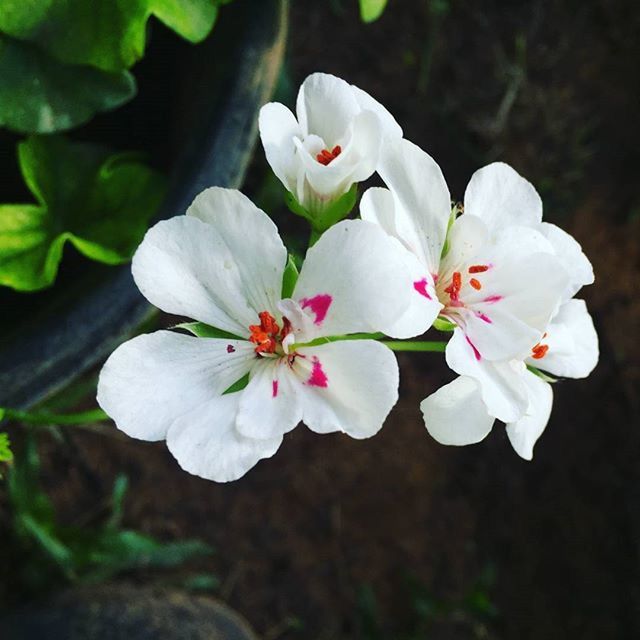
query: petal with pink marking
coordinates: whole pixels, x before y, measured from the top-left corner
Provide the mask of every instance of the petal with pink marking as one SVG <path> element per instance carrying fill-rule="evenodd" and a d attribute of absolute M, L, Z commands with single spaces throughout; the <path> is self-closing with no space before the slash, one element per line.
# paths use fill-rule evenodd
<path fill-rule="evenodd" d="M 314 337 L 342 335 L 358 332 L 388 332 L 396 321 L 407 311 L 412 297 L 417 293 L 408 286 L 407 258 L 408 254 L 398 241 L 388 236 L 374 224 L 356 220 L 349 220 L 337 224 L 324 233 L 315 245 L 309 249 L 292 297 L 302 305 L 304 300 L 323 300 L 323 305 L 316 304 L 317 309 L 322 311 L 324 318 L 314 314 L 309 306 L 306 310 L 317 320 L 313 326 Z"/>
<path fill-rule="evenodd" d="M 275 454 L 282 441 L 282 436 L 265 439 L 246 438 L 235 429 L 235 421 L 241 394 L 237 392 L 213 399 L 198 409 L 177 418 L 170 427 L 167 434 L 167 447 L 184 470 L 200 477 L 218 482 L 227 482 L 239 479 L 262 459 L 268 458 Z"/>
<path fill-rule="evenodd" d="M 523 362 L 515 360 L 505 361 L 489 361 L 482 358 L 478 359 L 477 350 L 460 328 L 456 328 L 446 348 L 445 357 L 450 368 L 460 375 L 470 377 L 477 381 L 483 401 L 490 415 L 505 422 L 514 421 L 520 418 L 526 410 L 528 405 L 528 398 L 527 391 L 523 378 L 526 368 Z"/>
<path fill-rule="evenodd" d="M 394 354 L 386 347 L 378 342 L 367 340 L 355 340 L 329 343 L 321 346 L 301 349 L 294 366 L 295 371 L 302 383 L 301 390 L 303 421 L 315 433 L 343 432 L 354 438 L 361 439 L 375 435 L 380 429 L 398 397 L 399 371 Z"/>
<path fill-rule="evenodd" d="M 98 385 L 98 403 L 122 431 L 134 438 L 153 441 L 163 439 L 172 422 L 180 416 L 205 404 L 212 398 L 218 396 L 248 372 L 255 358 L 253 345 L 246 341 L 193 337 L 167 331 L 137 336 L 118 347 L 107 360 L 100 374 Z"/>
<path fill-rule="evenodd" d="M 247 387 L 242 391 L 236 421 L 236 428 L 245 437 L 257 439 L 269 439 L 281 436 L 295 428 L 302 418 L 302 410 L 299 381 L 288 366 L 285 358 L 262 358 L 253 367 Z"/>
<path fill-rule="evenodd" d="M 524 378 L 528 390 L 529 404 L 525 415 L 518 420 L 506 425 L 506 432 L 513 447 L 517 454 L 524 459 L 529 460 L 533 459 L 533 450 L 534 446 L 546 427 L 550 416 L 553 400 L 552 386 L 528 370 Z"/>
<path fill-rule="evenodd" d="M 462 376 L 442 387 L 422 401 L 420 405 L 428 432 L 435 440 L 444 445 L 463 446 L 480 442 L 488 435 L 492 428 L 495 418 L 488 414 L 486 406 L 483 401 L 479 385 L 473 378 Z"/>

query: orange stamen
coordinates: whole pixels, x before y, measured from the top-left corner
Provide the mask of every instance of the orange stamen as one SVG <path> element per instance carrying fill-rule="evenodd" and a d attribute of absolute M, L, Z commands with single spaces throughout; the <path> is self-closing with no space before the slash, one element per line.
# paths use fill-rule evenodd
<path fill-rule="evenodd" d="M 468 271 L 470 274 L 474 274 L 486 272 L 489 268 L 489 266 L 485 265 L 474 265 L 469 267 Z"/>
<path fill-rule="evenodd" d="M 256 345 L 255 349 L 256 353 L 274 353 L 277 346 L 277 339 L 279 327 L 273 316 L 267 311 L 259 312 L 260 325 L 250 325 L 249 329 L 251 333 L 249 340 Z"/>
<path fill-rule="evenodd" d="M 535 359 L 541 359 L 545 356 L 549 349 L 548 345 L 537 344 L 533 347 L 532 352 L 532 357 Z"/>
<path fill-rule="evenodd" d="M 452 275 L 452 279 L 451 284 L 443 290 L 449 294 L 451 301 L 458 301 L 459 294 L 462 284 L 461 273 L 456 271 Z"/>
<path fill-rule="evenodd" d="M 480 290 L 482 287 L 481 283 L 475 278 L 471 278 L 470 281 L 469 280 L 471 286 L 476 290 Z"/>
<path fill-rule="evenodd" d="M 316 160 L 321 164 L 325 166 L 329 165 L 333 160 L 339 156 L 342 150 L 340 145 L 336 145 L 331 151 L 324 149 L 316 155 Z"/>

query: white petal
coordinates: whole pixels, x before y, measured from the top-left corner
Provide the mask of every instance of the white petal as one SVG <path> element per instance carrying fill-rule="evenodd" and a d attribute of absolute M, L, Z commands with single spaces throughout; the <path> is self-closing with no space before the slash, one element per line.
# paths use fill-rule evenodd
<path fill-rule="evenodd" d="M 358 103 L 363 110 L 368 110 L 374 112 L 382 124 L 382 131 L 386 141 L 402 138 L 403 133 L 402 129 L 390 112 L 380 103 L 367 93 L 354 85 L 350 86 Z"/>
<path fill-rule="evenodd" d="M 320 346 L 302 349 L 295 362 L 295 371 L 302 381 L 303 422 L 313 431 L 318 433 L 343 432 L 354 438 L 361 439 L 375 435 L 381 428 L 387 416 L 398 398 L 399 370 L 393 351 L 378 342 L 368 340 L 337 341 Z"/>
<path fill-rule="evenodd" d="M 525 379 L 529 393 L 529 405 L 526 415 L 515 422 L 506 424 L 507 434 L 512 445 L 517 454 L 527 460 L 531 460 L 533 456 L 533 447 L 547 425 L 552 408 L 553 396 L 551 385 L 532 373 L 527 371 Z"/>
<path fill-rule="evenodd" d="M 558 313 L 551 322 L 547 330 L 547 334 L 541 342 L 550 348 L 542 358 L 536 359 L 531 357 L 526 360 L 528 364 L 560 377 L 583 378 L 588 376 L 593 370 L 597 364 L 599 357 L 598 337 L 594 327 L 592 319 L 583 300 L 572 299 L 562 305 Z"/>
<path fill-rule="evenodd" d="M 304 135 L 315 134 L 321 137 L 330 148 L 340 143 L 351 121 L 361 110 L 350 85 L 341 79 L 329 74 L 315 73 L 307 77 L 301 86 L 298 94 L 296 108 L 298 120 Z"/>
<path fill-rule="evenodd" d="M 542 219 L 542 202 L 534 186 L 521 176 L 510 166 L 500 162 L 495 162 L 482 168 L 474 173 L 466 189 L 464 200 L 465 214 L 473 215 L 482 218 L 492 233 L 510 225 L 533 226 L 539 224 Z"/>
<path fill-rule="evenodd" d="M 564 295 L 565 300 L 573 297 L 582 286 L 594 283 L 594 274 L 592 265 L 584 253 L 579 243 L 570 235 L 555 225 L 548 223 L 542 223 L 540 229 L 552 245 L 558 258 L 569 275 L 570 281 Z"/>
<path fill-rule="evenodd" d="M 360 332 L 386 332 L 409 307 L 410 299 L 416 293 L 407 287 L 407 252 L 397 241 L 387 235 L 376 225 L 358 220 L 346 220 L 330 228 L 308 252 L 292 297 L 306 309 L 315 313 L 315 324 L 318 336 L 329 336 Z"/>
<path fill-rule="evenodd" d="M 118 428 L 132 437 L 150 441 L 164 439 L 170 425 L 177 417 L 207 402 L 213 397 L 218 396 L 247 373 L 255 357 L 253 345 L 245 341 L 198 338 L 165 331 L 159 331 L 152 334 L 141 335 L 119 346 L 107 360 L 100 374 L 98 386 L 98 402 L 105 412 L 115 421 Z"/>
<path fill-rule="evenodd" d="M 553 315 L 558 309 L 568 277 L 557 258 L 553 254 L 539 253 L 523 256 L 515 255 L 512 260 L 503 260 L 476 278 L 482 282 L 482 289 L 478 292 L 469 285 L 468 275 L 460 297 L 468 308 L 464 310 L 464 331 L 483 358 L 491 360 L 526 357 L 533 345 L 538 341 Z"/>
<path fill-rule="evenodd" d="M 359 207 L 362 220 L 374 223 L 381 227 L 387 234 L 400 239 L 397 231 L 395 222 L 396 216 L 394 198 L 389 189 L 378 187 L 371 187 L 364 192 L 361 199 Z"/>
<path fill-rule="evenodd" d="M 133 257 L 132 271 L 136 284 L 144 296 L 153 304 L 166 312 L 195 319 L 243 337 L 249 335 L 248 326 L 256 321 L 256 312 L 248 305 L 241 270 L 236 261 L 248 260 L 251 256 L 233 254 L 221 236 L 213 226 L 191 216 L 178 216 L 169 220 L 159 222 L 148 231 Z"/>
<path fill-rule="evenodd" d="M 447 345 L 445 355 L 448 366 L 461 376 L 468 376 L 476 380 L 480 387 L 481 396 L 489 414 L 505 422 L 516 420 L 524 414 L 528 405 L 528 395 L 524 379 L 526 369 L 523 362 L 514 360 L 493 362 L 482 358 L 478 359 L 475 349 L 469 342 L 460 328 L 456 328 L 452 337 Z"/>
<path fill-rule="evenodd" d="M 257 439 L 269 439 L 281 436 L 290 431 L 299 423 L 302 417 L 299 383 L 283 358 L 264 358 L 252 368 L 249 384 L 242 392 L 236 424 L 237 430 L 244 436 Z"/>
<path fill-rule="evenodd" d="M 247 439 L 237 432 L 234 425 L 240 393 L 231 393 L 215 399 L 175 420 L 169 429 L 167 436 L 167 446 L 182 468 L 188 472 L 206 479 L 221 482 L 233 481 L 241 477 L 256 464 L 259 460 L 270 457 L 276 452 L 282 441 L 282 436 L 270 439 Z"/>
<path fill-rule="evenodd" d="M 476 381 L 471 378 L 462 376 L 442 387 L 422 401 L 420 405 L 428 432 L 438 442 L 445 445 L 462 446 L 477 443 L 484 439 L 492 429 L 494 418 L 488 414 L 487 409 L 482 399 L 479 386 Z"/>
<path fill-rule="evenodd" d="M 391 144 L 385 144 L 380 160 L 379 173 L 395 198 L 395 224 L 398 237 L 427 267 L 431 273 L 437 273 L 444 244 L 451 209 L 450 194 L 441 169 L 431 157 L 414 144 L 406 140 L 401 140 Z"/>
<path fill-rule="evenodd" d="M 243 293 L 251 308 L 258 312 L 266 310 L 272 312 L 281 296 L 283 274 L 287 259 L 287 251 L 272 220 L 248 198 L 238 190 L 212 187 L 199 194 L 187 211 L 187 215 L 197 218 L 213 226 L 234 259 L 240 275 Z M 217 277 L 224 277 L 222 271 Z"/>
<path fill-rule="evenodd" d="M 275 174 L 289 192 L 295 193 L 298 161 L 296 157 L 296 150 L 294 138 L 302 138 L 302 133 L 300 127 L 293 113 L 286 107 L 279 103 L 268 103 L 261 108 L 259 116 L 259 131 L 267 160 Z"/>
<path fill-rule="evenodd" d="M 489 235 L 487 226 L 481 219 L 463 214 L 456 219 L 449 230 L 449 246 L 447 254 L 443 259 L 439 271 L 440 277 L 449 278 L 452 272 L 458 270 L 464 272 L 468 265 L 482 263 L 483 251 L 488 252 L 486 247 Z M 475 260 L 480 255 L 481 257 Z"/>

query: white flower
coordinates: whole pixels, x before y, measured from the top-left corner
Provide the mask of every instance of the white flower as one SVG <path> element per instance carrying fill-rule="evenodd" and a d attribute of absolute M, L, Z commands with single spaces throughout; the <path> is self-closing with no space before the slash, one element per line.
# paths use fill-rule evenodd
<path fill-rule="evenodd" d="M 465 192 L 464 213 L 455 220 L 447 233 L 451 212 L 450 194 L 440 168 L 430 156 L 407 140 L 389 146 L 382 157 L 378 171 L 389 188 L 372 188 L 365 193 L 360 206 L 362 218 L 377 223 L 390 235 L 399 239 L 419 261 L 406 286 L 413 289 L 413 304 L 394 327 L 394 334 L 406 337 L 424 332 L 438 315 L 456 325 L 446 349 L 446 361 L 460 375 L 485 375 L 486 380 L 482 387 L 484 401 L 495 415 L 505 421 L 515 421 L 525 414 L 528 404 L 527 388 L 512 371 L 509 361 L 522 356 L 540 339 L 569 284 L 569 277 L 560 259 L 555 256 L 553 245 L 539 227 L 542 215 L 542 204 L 534 188 L 507 165 L 495 163 L 475 173 Z"/>
<path fill-rule="evenodd" d="M 319 215 L 333 202 L 348 191 L 353 184 L 368 179 L 375 171 L 383 139 L 398 139 L 402 137 L 402 130 L 388 111 L 379 103 L 363 91 L 332 75 L 315 72 L 303 82 L 297 95 L 296 116 L 281 103 L 269 103 L 262 107 L 259 118 L 260 135 L 268 161 L 277 177 L 298 202 L 313 215 Z"/>
<path fill-rule="evenodd" d="M 516 421 L 507 422 L 506 431 L 514 449 L 523 459 L 531 460 L 535 443 L 545 429 L 551 410 L 553 397 L 551 385 L 536 374 L 527 369 L 526 364 L 558 377 L 584 378 L 589 375 L 598 362 L 598 338 L 583 300 L 571 299 L 564 303 L 550 324 L 541 341 L 534 346 L 525 360 L 499 364 L 489 363 L 488 367 L 496 378 L 501 375 L 501 368 L 517 378 L 527 391 L 528 406 L 524 415 Z M 459 446 L 480 442 L 491 430 L 495 419 L 484 402 L 481 390 L 485 378 L 475 379 L 468 376 L 461 376 L 441 388 L 422 402 L 421 406 L 428 431 L 439 443 Z"/>
<path fill-rule="evenodd" d="M 372 340 L 346 340 L 301 347 L 293 346 L 327 336 L 386 331 L 410 303 L 410 295 L 398 289 L 407 267 L 405 250 L 374 225 L 360 221 L 345 221 L 329 229 L 309 251 L 290 299 L 280 300 L 287 252 L 271 219 L 235 190 L 210 188 L 198 196 L 185 215 L 161 222 L 149 230 L 135 255 L 132 269 L 137 286 L 147 299 L 165 312 L 192 318 L 227 332 L 234 338 L 197 338 L 164 330 L 137 337 L 120 346 L 109 358 L 101 373 L 98 388 L 98 403 L 127 435 L 144 440 L 166 440 L 168 447 L 185 471 L 220 482 L 239 478 L 261 459 L 275 454 L 285 434 L 303 420 L 311 430 L 321 433 L 342 431 L 357 439 L 376 434 L 397 399 L 398 371 L 395 357 L 388 348 Z M 223 393 L 249 373 L 249 383 L 242 391 Z"/>

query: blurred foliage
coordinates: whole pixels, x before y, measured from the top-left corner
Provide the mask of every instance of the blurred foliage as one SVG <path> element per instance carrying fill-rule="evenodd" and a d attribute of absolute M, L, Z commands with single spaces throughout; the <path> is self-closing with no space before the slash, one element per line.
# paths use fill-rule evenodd
<path fill-rule="evenodd" d="M 97 112 L 115 108 L 131 99 L 136 92 L 134 79 L 126 70 L 143 57 L 146 44 L 148 19 L 153 16 L 193 44 L 202 41 L 213 28 L 220 6 L 231 0 L 55 0 L 4 0 L 0 14 L 0 124 L 22 133 L 50 133 L 75 127 L 87 121 Z"/>
<path fill-rule="evenodd" d="M 389 0 L 359 0 L 361 20 L 368 23 L 377 20 L 382 14 Z"/>
<path fill-rule="evenodd" d="M 148 222 L 163 198 L 165 186 L 162 176 L 142 163 L 140 154 L 131 153 L 110 154 L 105 148 L 89 144 L 70 142 L 62 136 L 30 137 L 18 145 L 18 160 L 25 181 L 38 204 L 0 204 L 0 283 L 22 291 L 37 290 L 51 285 L 55 279 L 65 243 L 69 241 L 86 257 L 109 264 L 118 264 L 129 259 L 145 232 Z"/>
<path fill-rule="evenodd" d="M 128 481 L 122 474 L 116 478 L 110 500 L 110 514 L 99 527 L 63 526 L 57 519 L 53 504 L 40 485 L 40 464 L 34 435 L 29 431 L 22 447 L 16 451 L 16 460 L 7 477 L 7 493 L 13 521 L 12 532 L 15 538 L 11 543 L 12 552 L 19 557 L 16 572 L 10 578 L 18 582 L 21 589 L 33 594 L 50 588 L 62 582 L 88 584 L 106 580 L 118 574 L 131 570 L 176 567 L 191 559 L 212 554 L 212 548 L 197 540 L 164 543 L 144 534 L 122 528 L 121 524 Z M 209 577 L 208 587 L 212 586 L 212 578 Z"/>
<path fill-rule="evenodd" d="M 436 596 L 421 582 L 413 577 L 407 578 L 402 596 L 408 607 L 407 613 L 393 630 L 391 635 L 381 626 L 377 600 L 374 591 L 369 585 L 362 587 L 358 598 L 357 623 L 360 640 L 386 640 L 391 637 L 395 640 L 423 640 L 429 637 L 436 626 L 445 624 L 448 628 L 455 627 L 462 638 L 489 638 L 489 625 L 498 617 L 498 611 L 492 601 L 490 594 L 496 579 L 494 565 L 488 564 L 477 579 L 460 598 L 446 599 Z"/>
<path fill-rule="evenodd" d="M 136 85 L 133 77 L 128 71 L 106 72 L 89 66 L 65 64 L 43 52 L 34 45 L 0 34 L 0 126 L 5 126 L 15 131 L 27 133 L 47 133 L 69 129 L 87 122 L 98 112 L 113 109 L 130 100 L 136 94 Z"/>
<path fill-rule="evenodd" d="M 14 458 L 13 453 L 11 449 L 9 437 L 6 432 L 0 432 L 0 463 L 8 464 L 12 463 Z M 0 420 L 2 420 L 4 412 L 0 408 Z M 3 477 L 2 472 L 2 468 L 0 466 L 0 479 L 4 478 Z"/>

